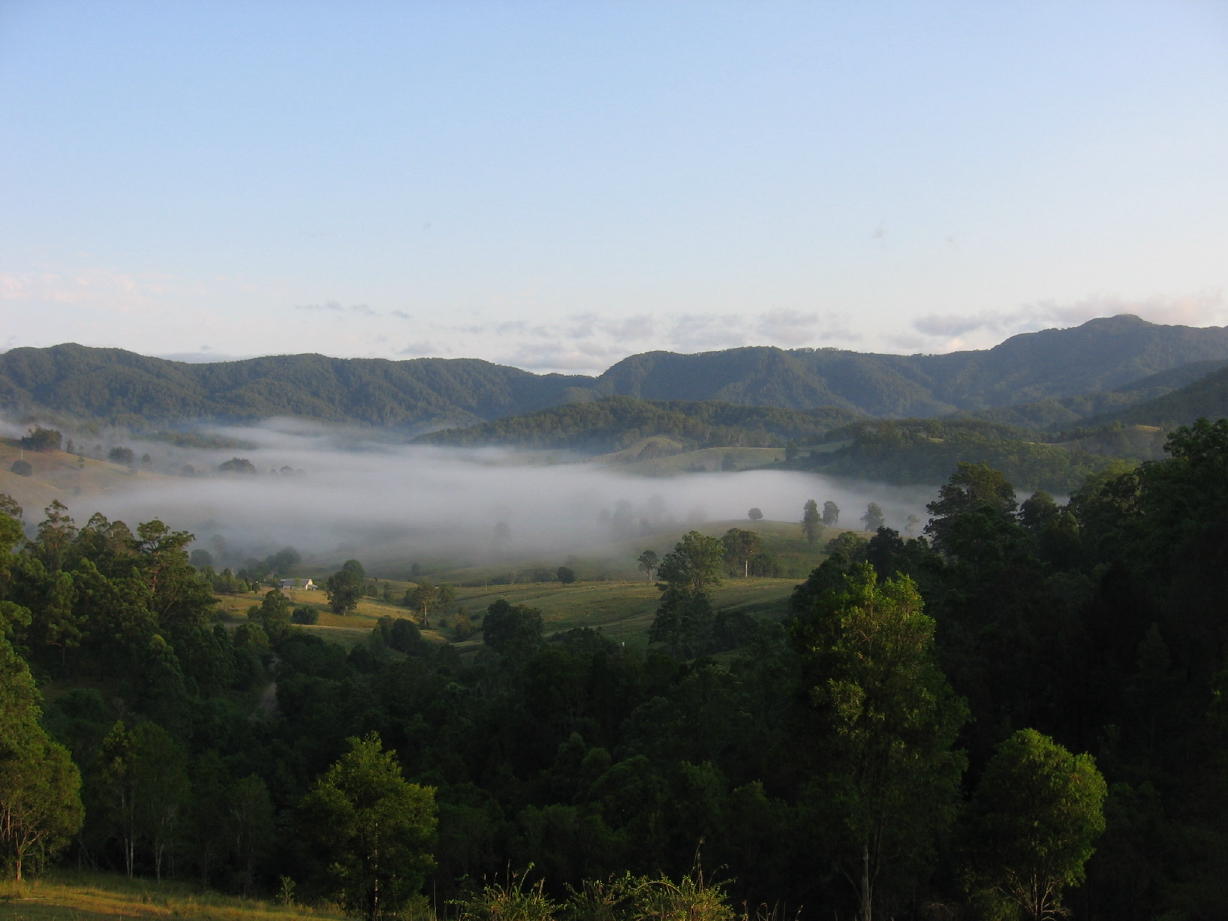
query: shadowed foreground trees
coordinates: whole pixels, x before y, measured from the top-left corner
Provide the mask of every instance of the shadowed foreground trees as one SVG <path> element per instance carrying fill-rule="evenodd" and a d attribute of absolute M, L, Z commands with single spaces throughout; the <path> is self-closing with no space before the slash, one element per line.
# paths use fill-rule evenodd
<path fill-rule="evenodd" d="M 393 752 L 384 750 L 379 735 L 372 733 L 365 737 L 348 739 L 350 750 L 329 768 L 300 805 L 301 829 L 315 846 L 330 891 L 347 913 L 370 921 L 397 916 L 406 898 L 419 891 L 434 863 L 432 855 L 436 825 L 435 789 L 406 782 Z"/>
<path fill-rule="evenodd" d="M 821 816 L 841 873 L 858 892 L 858 918 L 871 921 L 882 899 L 878 884 L 889 879 L 892 894 L 905 892 L 933 866 L 957 808 L 960 779 L 966 763 L 963 753 L 953 750 L 955 738 L 968 717 L 965 701 L 956 697 L 935 659 L 933 620 L 925 615 L 916 585 L 906 576 L 879 582 L 873 567 L 863 562 L 852 567 L 841 590 L 825 590 L 809 598 L 795 596 L 794 646 L 801 656 L 815 726 L 821 784 L 814 789 L 816 814 Z"/>
<path fill-rule="evenodd" d="M 1004 904 L 1016 906 L 1031 921 L 1063 916 L 1062 891 L 1083 881 L 1085 864 L 1092 855 L 1094 842 L 1105 829 L 1104 804 L 1108 789 L 1090 754 L 1074 755 L 1045 735 L 1028 729 L 1020 730 L 999 744 L 977 787 L 970 806 L 969 831 L 966 842 L 967 871 L 971 888 L 989 905 L 999 910 Z"/>
<path fill-rule="evenodd" d="M 39 724 L 39 696 L 26 664 L 15 652 L 5 636 L 23 613 L 9 602 L 0 602 L 0 859 L 19 882 L 30 868 L 37 868 L 60 851 L 80 828 L 84 817 L 80 793 L 80 774 L 66 747 L 52 740 Z"/>

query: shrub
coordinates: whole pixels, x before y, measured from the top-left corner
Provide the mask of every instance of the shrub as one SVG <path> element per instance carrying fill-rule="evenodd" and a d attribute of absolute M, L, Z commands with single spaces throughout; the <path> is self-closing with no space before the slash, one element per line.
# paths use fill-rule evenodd
<path fill-rule="evenodd" d="M 293 610 L 291 617 L 292 623 L 303 625 L 313 625 L 317 623 L 319 615 L 317 610 L 308 606 L 301 606 Z"/>

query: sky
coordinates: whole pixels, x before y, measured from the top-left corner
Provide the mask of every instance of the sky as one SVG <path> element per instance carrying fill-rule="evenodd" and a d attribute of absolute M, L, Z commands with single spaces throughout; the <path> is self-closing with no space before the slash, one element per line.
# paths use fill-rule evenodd
<path fill-rule="evenodd" d="M 661 349 L 688 353 L 753 344 L 906 353 L 989 347 L 1012 334 L 1128 312 L 1162 324 L 1228 325 L 1228 1 L 1050 2 L 618 2 L 210 0 L 0 0 L 0 350 L 70 341 L 197 361 L 308 351 L 343 357 L 477 357 L 538 372 L 598 373 L 631 353 Z"/>

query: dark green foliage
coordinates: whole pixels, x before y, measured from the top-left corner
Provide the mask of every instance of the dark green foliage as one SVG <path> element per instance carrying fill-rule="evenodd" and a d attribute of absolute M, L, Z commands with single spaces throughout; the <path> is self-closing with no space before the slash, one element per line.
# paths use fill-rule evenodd
<path fill-rule="evenodd" d="M 542 644 L 542 620 L 540 611 L 520 605 L 514 606 L 501 599 L 489 605 L 482 623 L 483 641 L 488 647 L 505 656 L 513 658 L 523 658 L 535 652 Z"/>
<path fill-rule="evenodd" d="M 721 537 L 725 561 L 730 571 L 735 575 L 740 573 L 743 577 L 749 576 L 752 561 L 763 552 L 762 541 L 757 533 L 738 528 L 732 528 Z"/>
<path fill-rule="evenodd" d="M 23 459 L 18 459 L 13 462 L 10 467 L 10 471 L 15 474 L 21 476 L 31 476 L 33 472 L 33 467 L 30 462 Z"/>
<path fill-rule="evenodd" d="M 352 613 L 363 595 L 365 582 L 365 572 L 361 564 L 355 560 L 347 560 L 339 571 L 328 578 L 325 583 L 325 590 L 332 612 L 342 615 Z"/>
<path fill-rule="evenodd" d="M 21 446 L 26 449 L 42 452 L 47 452 L 60 450 L 63 440 L 62 433 L 58 430 L 36 426 L 20 440 Z"/>
<path fill-rule="evenodd" d="M 218 470 L 225 473 L 233 473 L 254 474 L 257 472 L 255 467 L 248 459 L 235 457 L 218 465 Z"/>
<path fill-rule="evenodd" d="M 849 423 L 857 414 L 827 409 L 799 410 L 709 402 L 653 402 L 627 397 L 610 397 L 599 400 L 575 403 L 461 429 L 439 431 L 416 439 L 421 443 L 461 446 L 495 444 L 535 449 L 552 448 L 588 453 L 605 453 L 625 449 L 648 437 L 663 436 L 674 440 L 683 448 L 718 446 L 768 447 L 780 445 L 787 439 L 819 440 L 835 427 Z M 722 470 L 736 469 L 736 462 L 730 454 L 722 459 Z"/>
<path fill-rule="evenodd" d="M 347 914 L 370 921 L 398 917 L 401 904 L 420 888 L 434 862 L 431 853 L 437 821 L 433 789 L 405 781 L 394 753 L 384 750 L 379 736 L 373 732 L 364 738 L 350 738 L 350 750 L 328 769 L 299 807 L 303 833 L 315 844 L 314 861 L 324 870 L 328 893 L 335 897 Z"/>
<path fill-rule="evenodd" d="M 969 885 L 989 903 L 1014 904 L 1031 921 L 1038 921 L 1062 915 L 1062 891 L 1084 880 L 1084 867 L 1105 827 L 1104 806 L 1108 788 L 1090 755 L 1074 755 L 1041 733 L 1027 729 L 1018 731 L 998 745 L 972 797 L 965 844 Z"/>
<path fill-rule="evenodd" d="M 658 570 L 658 578 L 668 586 L 677 589 L 684 589 L 695 594 L 705 593 L 710 587 L 720 584 L 725 548 L 721 541 L 696 531 L 689 531 L 661 561 Z"/>
<path fill-rule="evenodd" d="M 303 625 L 312 625 L 318 622 L 319 615 L 317 610 L 308 606 L 301 606 L 294 609 L 291 615 L 291 619 L 294 624 Z"/>
<path fill-rule="evenodd" d="M 895 483 L 941 483 L 958 464 L 971 459 L 1003 472 L 1010 480 L 1057 491 L 1071 491 L 1089 475 L 1110 465 L 1111 458 L 1081 449 L 1075 444 L 1046 443 L 1040 433 L 977 421 L 946 419 L 910 419 L 902 420 L 863 422 L 831 432 L 830 439 L 849 443 L 827 454 L 813 454 L 806 466 L 820 472 Z"/>
<path fill-rule="evenodd" d="M 0 356 L 0 386 L 10 411 L 50 410 L 125 424 L 161 424 L 206 418 L 235 421 L 287 416 L 405 428 L 463 425 L 612 396 L 649 400 L 720 401 L 729 404 L 802 410 L 826 408 L 826 426 L 838 425 L 854 416 L 933 416 L 1045 400 L 1055 401 L 1123 386 L 1195 362 L 1228 358 L 1228 334 L 1224 330 L 1152 325 L 1132 316 L 1092 320 L 1078 328 L 1017 335 L 992 349 L 939 355 L 875 355 L 828 349 L 743 348 L 692 355 L 652 352 L 628 357 L 597 377 L 535 374 L 472 359 L 343 360 L 314 355 L 280 356 L 233 362 L 191 364 L 148 358 L 120 350 L 61 345 L 45 349 L 15 348 Z M 1190 379 L 1178 376 L 1156 388 L 1184 386 Z M 1056 419 L 1069 421 L 1071 410 L 1058 406 Z M 1075 412 L 1094 411 L 1101 406 L 1091 402 Z"/>
<path fill-rule="evenodd" d="M 43 725 L 80 767 L 86 820 L 63 859 L 154 878 L 160 871 L 255 895 L 275 891 L 279 877 L 295 877 L 302 898 L 362 847 L 331 854 L 298 825 L 296 805 L 347 748 L 345 738 L 377 732 L 409 780 L 437 787 L 439 834 L 428 888 L 443 905 L 465 885 L 532 862 L 548 877 L 541 895 L 561 905 L 571 887 L 620 911 L 619 874 L 679 879 L 691 870 L 701 838 L 705 866 L 721 866 L 730 904 L 776 903 L 800 917 L 988 917 L 1003 907 L 984 898 L 1009 869 L 989 856 L 1020 861 L 1038 849 L 1017 846 L 1034 829 L 1045 791 L 1026 786 L 1046 772 L 1029 768 L 1013 780 L 998 755 L 1031 727 L 1068 752 L 1091 751 L 1111 790 L 1095 854 L 1064 900 L 1076 919 L 1224 918 L 1228 796 L 1228 629 L 1221 614 L 1228 591 L 1228 422 L 1206 422 L 1174 434 L 1168 459 L 1099 475 L 1066 502 L 1037 493 L 1017 507 L 1009 477 L 977 465 L 958 468 L 934 499 L 930 542 L 881 527 L 871 536 L 847 532 L 815 548 L 821 563 L 795 591 L 791 612 L 714 606 L 702 588 L 730 567 L 723 542 L 688 534 L 659 575 L 663 590 L 652 646 L 618 643 L 590 629 L 551 634 L 538 612 L 497 601 L 482 619 L 436 601 L 454 638 L 484 619 L 485 648 L 457 648 L 426 639 L 408 618 L 379 620 L 368 641 L 347 649 L 283 623 L 284 606 L 272 592 L 238 628 L 216 622 L 203 575 L 189 564 L 187 537 L 156 521 L 129 528 L 96 515 L 79 528 L 62 506 L 51 506 L 26 541 L 13 503 L 0 501 L 0 615 L 12 652 L 0 718 L 38 704 L 33 678 L 56 682 Z M 965 823 L 957 840 L 944 835 L 957 802 L 958 748 L 967 749 Z M 757 553 L 741 573 L 769 562 Z"/>
<path fill-rule="evenodd" d="M 817 503 L 814 499 L 807 499 L 804 505 L 801 523 L 802 532 L 809 544 L 816 544 L 822 532 L 822 522 Z"/>

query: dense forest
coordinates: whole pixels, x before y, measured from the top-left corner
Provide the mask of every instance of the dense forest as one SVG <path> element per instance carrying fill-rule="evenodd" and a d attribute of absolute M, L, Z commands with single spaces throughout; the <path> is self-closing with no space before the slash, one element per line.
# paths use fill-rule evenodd
<path fill-rule="evenodd" d="M 738 624 L 735 643 L 718 641 L 708 588 L 721 575 L 712 539 L 691 533 L 658 563 L 661 604 L 647 650 L 627 648 L 587 629 L 546 636 L 536 611 L 496 601 L 485 614 L 476 653 L 427 642 L 410 620 L 387 622 L 349 651 L 294 627 L 288 602 L 275 590 L 234 630 L 219 623 L 207 578 L 189 564 L 191 536 L 150 520 L 133 528 L 97 515 L 79 524 L 57 503 L 33 526 L 10 500 L 0 515 L 0 843 L 9 872 L 29 873 L 53 858 L 139 875 L 188 877 L 244 893 L 294 885 L 303 898 L 332 897 L 361 917 L 389 917 L 427 890 L 438 907 L 479 881 L 526 868 L 555 897 L 630 873 L 682 877 L 701 864 L 734 904 L 797 917 L 1052 917 L 1066 905 L 1079 919 L 1225 918 L 1228 869 L 1228 716 L 1224 709 L 1228 637 L 1228 420 L 1178 429 L 1163 460 L 1089 478 L 1064 505 L 1039 492 L 1020 502 L 1006 476 L 984 465 L 959 464 L 933 500 L 925 536 L 909 539 L 882 527 L 868 540 L 842 534 L 778 616 Z"/>
<path fill-rule="evenodd" d="M 494 444 L 525 449 L 563 449 L 592 454 L 614 452 L 631 446 L 644 437 L 662 436 L 675 440 L 680 449 L 717 446 L 784 447 L 789 441 L 808 442 L 822 440 L 835 428 L 849 424 L 857 414 L 835 409 L 797 410 L 733 405 L 719 402 L 649 401 L 625 397 L 613 397 L 594 401 L 576 403 L 460 429 L 445 430 L 417 437 L 417 443 L 468 447 Z"/>

